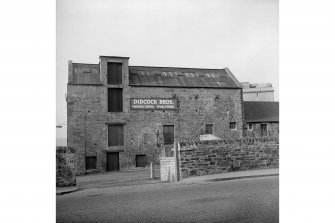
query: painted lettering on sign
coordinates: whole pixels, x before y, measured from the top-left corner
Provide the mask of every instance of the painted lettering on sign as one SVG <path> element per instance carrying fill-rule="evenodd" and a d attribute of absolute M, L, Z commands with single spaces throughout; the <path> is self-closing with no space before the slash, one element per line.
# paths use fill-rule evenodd
<path fill-rule="evenodd" d="M 174 99 L 167 99 L 159 98 L 151 99 L 145 98 L 147 99 L 137 98 L 133 98 L 131 99 L 130 100 L 130 105 L 131 109 L 157 109 L 166 110 L 170 109 L 171 110 L 176 109 L 176 100 Z"/>

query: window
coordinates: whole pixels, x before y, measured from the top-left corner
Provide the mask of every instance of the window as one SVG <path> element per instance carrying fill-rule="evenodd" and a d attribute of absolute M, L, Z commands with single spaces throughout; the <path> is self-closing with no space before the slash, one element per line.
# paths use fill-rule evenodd
<path fill-rule="evenodd" d="M 96 169 L 96 156 L 89 156 L 91 157 L 86 157 L 85 163 L 86 167 L 86 170 Z"/>
<path fill-rule="evenodd" d="M 136 155 L 136 167 L 145 167 L 147 163 L 146 159 L 146 155 Z"/>
<path fill-rule="evenodd" d="M 118 85 L 122 84 L 122 63 L 116 63 L 108 62 L 107 65 L 107 84 L 110 85 Z"/>
<path fill-rule="evenodd" d="M 164 125 L 163 128 L 164 145 L 166 145 L 173 144 L 174 142 L 174 126 L 172 125 Z"/>
<path fill-rule="evenodd" d="M 267 124 L 261 124 L 260 126 L 261 130 L 261 134 L 262 136 L 266 136 L 267 134 Z"/>
<path fill-rule="evenodd" d="M 213 134 L 213 124 L 206 124 L 206 134 Z"/>
<path fill-rule="evenodd" d="M 253 124 L 249 123 L 248 126 L 248 130 L 252 131 L 253 129 Z"/>
<path fill-rule="evenodd" d="M 236 130 L 236 122 L 230 122 L 229 124 L 229 128 L 232 130 Z"/>
<path fill-rule="evenodd" d="M 122 112 L 123 110 L 123 101 L 122 92 L 122 88 L 108 88 L 108 112 Z"/>
<path fill-rule="evenodd" d="M 123 146 L 124 144 L 123 129 L 123 125 L 109 125 L 108 128 L 108 146 Z"/>

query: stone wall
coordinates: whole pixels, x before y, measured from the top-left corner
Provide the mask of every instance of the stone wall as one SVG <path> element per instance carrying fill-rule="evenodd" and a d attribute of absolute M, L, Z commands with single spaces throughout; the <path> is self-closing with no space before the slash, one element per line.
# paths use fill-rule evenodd
<path fill-rule="evenodd" d="M 57 147 L 56 150 L 56 186 L 74 186 L 76 185 L 75 166 L 75 154 L 73 149 L 66 147 Z"/>
<path fill-rule="evenodd" d="M 69 70 L 69 78 L 68 80 L 70 84 L 101 84 L 100 79 L 100 71 L 99 64 L 88 64 L 74 63 L 73 64 L 71 60 L 68 65 L 72 67 Z"/>
<path fill-rule="evenodd" d="M 278 138 L 247 138 L 239 140 L 224 140 L 203 142 L 181 143 L 180 158 L 181 177 L 186 178 L 191 176 L 195 176 L 219 173 L 233 171 L 267 168 L 279 168 L 279 145 Z"/>
<path fill-rule="evenodd" d="M 173 181 L 176 179 L 175 172 L 175 158 L 173 157 L 161 157 L 160 160 L 160 176 L 162 181 Z"/>
<path fill-rule="evenodd" d="M 107 87 L 101 86 L 75 85 L 68 85 L 67 105 L 68 119 L 68 145 L 75 149 L 78 156 L 78 162 L 76 168 L 78 174 L 83 173 L 85 168 L 84 163 L 85 156 L 97 156 L 97 169 L 104 171 L 106 168 L 106 152 L 120 151 L 120 167 L 123 169 L 134 168 L 135 164 L 134 160 L 137 154 L 145 154 L 150 162 L 158 163 L 158 157 L 165 151 L 171 149 L 172 145 L 164 145 L 163 130 L 163 125 L 174 125 L 176 139 L 189 140 L 194 140 L 199 139 L 199 135 L 204 134 L 206 124 L 213 124 L 213 134 L 222 138 L 242 138 L 242 118 L 241 95 L 239 89 L 212 89 L 190 88 L 174 88 L 138 87 L 131 87 L 127 90 L 124 89 L 124 96 L 127 100 L 124 104 L 124 112 L 116 113 L 108 113 L 107 108 Z M 135 97 L 150 98 L 151 97 L 176 98 L 178 105 L 176 110 L 129 110 L 130 98 L 137 98 Z M 108 124 L 121 123 L 124 125 L 124 146 L 112 147 L 108 147 Z M 237 130 L 230 130 L 228 124 L 233 121 L 237 123 Z"/>
<path fill-rule="evenodd" d="M 197 140 L 200 135 L 205 133 L 205 124 L 213 124 L 213 134 L 222 138 L 241 138 L 243 133 L 242 106 L 242 89 L 187 88 L 157 87 L 149 87 L 129 86 L 129 77 L 128 58 L 118 57 L 105 57 L 101 56 L 99 65 L 84 65 L 69 62 L 69 82 L 67 88 L 67 116 L 68 146 L 74 148 L 77 156 L 76 169 L 76 174 L 85 174 L 85 156 L 97 156 L 97 170 L 101 172 L 106 171 L 106 153 L 111 152 L 119 152 L 121 170 L 134 168 L 136 155 L 146 155 L 148 163 L 152 162 L 159 164 L 159 157 L 169 155 L 172 145 L 164 145 L 163 130 L 163 125 L 174 125 L 176 140 Z M 130 98 L 174 98 L 177 102 L 177 110 L 130 110 Z M 123 88 L 123 112 L 108 112 L 108 88 Z M 122 62 L 122 85 L 107 85 L 107 66 L 107 62 Z M 124 146 L 108 146 L 108 127 L 112 124 L 123 124 L 124 138 Z M 76 73 L 81 72 L 85 75 L 90 74 L 92 78 L 92 83 L 88 83 L 89 79 L 77 76 L 84 84 L 74 82 Z M 236 130 L 229 129 L 229 122 L 236 122 L 237 126 Z M 95 73 L 95 69 L 99 71 L 99 79 Z"/>

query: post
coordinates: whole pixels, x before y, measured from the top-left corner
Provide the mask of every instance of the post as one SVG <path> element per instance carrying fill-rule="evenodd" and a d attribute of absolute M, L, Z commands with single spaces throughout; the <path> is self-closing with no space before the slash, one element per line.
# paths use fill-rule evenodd
<path fill-rule="evenodd" d="M 153 162 L 150 162 L 150 178 L 153 179 L 155 178 L 154 167 L 154 166 Z"/>
<path fill-rule="evenodd" d="M 84 167 L 86 173 L 86 143 L 87 131 L 86 127 L 87 123 L 87 112 L 86 110 L 85 118 L 84 133 Z"/>
<path fill-rule="evenodd" d="M 180 181 L 180 175 L 179 160 L 179 143 L 176 141 L 175 140 L 174 146 L 174 150 L 175 166 L 175 181 L 177 181 L 175 182 Z"/>

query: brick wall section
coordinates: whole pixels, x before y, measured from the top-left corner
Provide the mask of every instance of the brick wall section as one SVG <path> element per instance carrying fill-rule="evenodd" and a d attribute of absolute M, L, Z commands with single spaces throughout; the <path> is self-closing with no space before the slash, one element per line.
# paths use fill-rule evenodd
<path fill-rule="evenodd" d="M 173 157 L 161 157 L 160 160 L 160 176 L 162 181 L 174 181 L 176 176 L 175 175 L 175 158 Z"/>
<path fill-rule="evenodd" d="M 263 138 L 255 139 L 255 138 L 227 141 L 222 140 L 218 141 L 202 142 L 196 142 L 191 144 L 181 143 L 180 159 L 181 175 L 182 178 L 186 178 L 192 176 L 196 176 L 233 171 L 266 168 L 279 168 L 279 145 L 278 138 Z"/>

